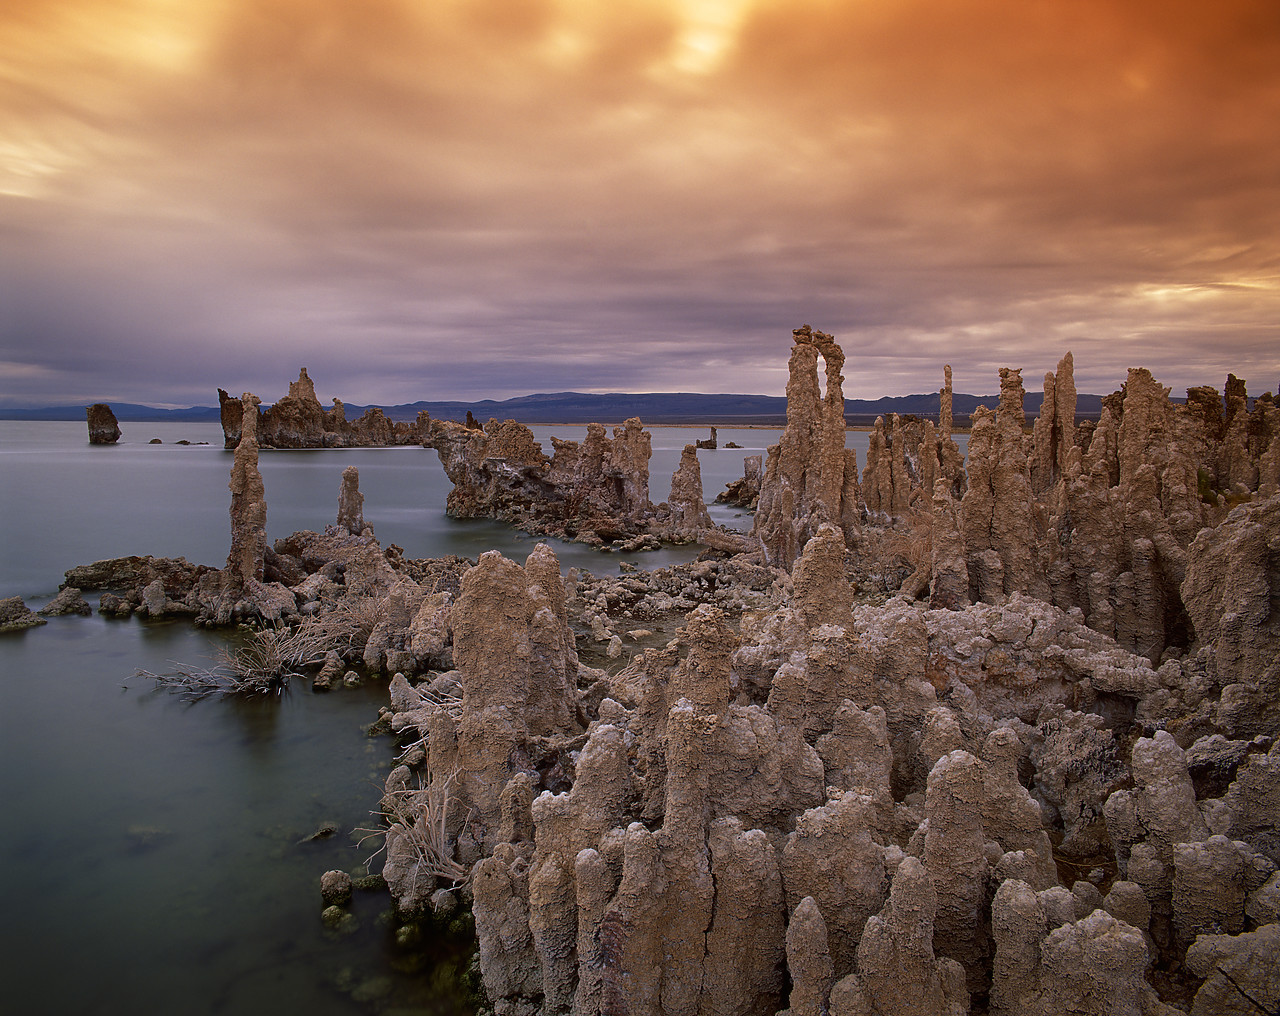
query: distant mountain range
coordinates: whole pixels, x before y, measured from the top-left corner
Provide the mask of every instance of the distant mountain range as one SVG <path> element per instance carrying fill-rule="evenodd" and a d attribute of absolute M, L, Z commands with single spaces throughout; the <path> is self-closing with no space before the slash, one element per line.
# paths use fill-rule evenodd
<path fill-rule="evenodd" d="M 468 411 L 478 420 L 511 418 L 527 424 L 581 424 L 591 422 L 616 423 L 636 415 L 647 424 L 780 426 L 785 422 L 786 398 L 779 396 L 685 393 L 597 394 L 566 392 L 529 395 L 500 401 L 424 401 L 380 408 L 393 420 L 412 420 L 424 409 L 435 419 L 464 420 Z M 872 400 L 845 399 L 846 419 L 852 424 L 870 424 L 877 416 L 895 413 L 937 418 L 940 404 L 937 392 Z M 120 422 L 216 422 L 221 418 L 217 406 L 166 410 L 138 404 L 112 404 L 112 410 Z M 0 410 L 0 420 L 85 420 L 85 405 Z M 980 396 L 958 393 L 953 396 L 953 413 L 958 426 L 981 404 L 993 409 L 999 404 L 997 395 Z M 1077 416 L 1097 418 L 1101 410 L 1101 395 L 1080 394 L 1077 398 Z M 1028 391 L 1023 402 L 1028 418 L 1037 415 L 1044 395 Z M 355 419 L 369 407 L 345 403 L 347 419 Z"/>

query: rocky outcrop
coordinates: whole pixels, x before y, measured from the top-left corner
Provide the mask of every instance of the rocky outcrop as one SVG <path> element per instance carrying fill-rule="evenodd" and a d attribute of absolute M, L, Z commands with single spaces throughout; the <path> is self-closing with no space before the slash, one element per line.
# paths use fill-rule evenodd
<path fill-rule="evenodd" d="M 398 548 L 383 549 L 363 520 L 363 502 L 355 467 L 345 469 L 339 493 L 338 522 L 323 533 L 301 531 L 267 544 L 265 487 L 258 465 L 256 397 L 247 393 L 241 402 L 246 427 L 237 446 L 231 470 L 231 546 L 226 565 L 220 569 L 176 559 L 134 556 L 107 560 L 71 569 L 65 575 L 64 588 L 105 590 L 100 609 L 104 613 L 155 618 L 186 616 L 215 626 L 241 622 L 297 623 L 302 618 L 341 609 L 353 612 L 352 637 L 346 641 L 350 659 L 378 672 L 390 666 L 412 674 L 448 658 L 447 629 L 448 598 L 457 588 L 457 575 L 466 562 L 458 557 L 419 562 L 405 559 Z"/>
<path fill-rule="evenodd" d="M 20 596 L 0 599 L 0 633 L 14 632 L 46 624 L 46 620 L 30 610 Z"/>
<path fill-rule="evenodd" d="M 858 949 L 857 970 L 836 984 L 829 999 L 831 1016 L 887 1016 L 891 1014 L 910 1014 L 914 1016 L 963 1016 L 970 1011 L 963 967 L 951 959 L 935 957 L 934 930 L 938 901 L 934 883 L 927 868 L 915 857 L 906 857 L 898 864 L 884 910 L 868 920 Z"/>
<path fill-rule="evenodd" d="M 1189 641 L 1185 616 L 1177 591 L 1186 565 L 1185 549 L 1204 522 L 1201 504 L 1196 497 L 1196 467 L 1178 439 L 1180 423 L 1166 390 L 1157 384 L 1147 370 L 1131 370 L 1123 391 L 1105 401 L 1102 417 L 1077 467 L 1072 452 L 1048 524 L 1047 561 L 1054 601 L 1065 607 L 1080 606 L 1091 626 L 1117 638 L 1122 645 L 1158 660 L 1167 645 L 1184 645 Z"/>
<path fill-rule="evenodd" d="M 428 443 L 431 420 L 426 412 L 420 412 L 414 421 L 391 421 L 379 407 L 370 407 L 355 421 L 347 421 L 344 404 L 335 397 L 332 409 L 325 409 L 316 397 L 314 386 L 304 367 L 300 369 L 299 380 L 290 383 L 288 394 L 264 410 L 257 410 L 256 438 L 262 448 L 322 448 L 415 445 Z M 245 408 L 220 387 L 218 393 L 225 448 L 231 449 L 237 446 L 244 428 Z"/>
<path fill-rule="evenodd" d="M 781 606 L 735 633 L 724 612 L 706 604 L 690 612 L 673 642 L 651 644 L 610 676 L 577 667 L 576 698 L 554 610 L 530 584 L 533 569 L 489 555 L 462 583 L 474 631 L 451 621 L 463 701 L 447 709 L 402 699 L 392 725 L 427 741 L 425 783 L 451 773 L 468 820 L 451 826 L 451 857 L 471 870 L 484 977 L 497 1010 L 773 1013 L 788 1002 L 792 1013 L 967 1013 L 970 997 L 989 999 L 993 1012 L 1165 1012 L 1144 974 L 1152 961 L 1173 969 L 1205 928 L 1248 934 L 1248 913 L 1269 914 L 1275 801 L 1268 778 L 1276 754 L 1208 740 L 1191 755 L 1219 796 L 1199 799 L 1185 756 L 1168 732 L 1135 738 L 1134 718 L 1155 715 L 1187 680 L 1176 660 L 1158 668 L 1047 602 L 1021 595 L 934 611 L 900 597 L 880 607 L 858 603 L 846 578 L 844 533 L 827 523 L 806 543 Z M 1056 855 L 1082 867 L 1113 851 L 1123 880 L 1060 886 Z M 427 906 L 429 895 L 397 875 L 401 905 Z M 576 712 L 549 712 L 529 697 L 535 684 Z M 536 682 L 521 660 L 552 661 Z M 542 587 L 556 584 L 548 556 Z"/>
<path fill-rule="evenodd" d="M 1162 1004 L 1144 977 L 1148 951 L 1142 932 L 1098 908 L 1078 919 L 1056 907 L 1052 892 L 1036 893 L 1027 883 L 1011 879 L 1000 886 L 993 904 L 997 949 L 996 971 L 992 987 L 992 1013 L 1043 1016 L 1067 1012 L 1105 1016 L 1122 1013 L 1147 1016 L 1172 1016 L 1180 1010 Z"/>
<path fill-rule="evenodd" d="M 922 440 L 912 442 L 905 429 L 903 418 L 894 413 L 886 424 L 884 417 L 877 417 L 869 442 L 866 465 L 862 475 L 862 488 L 865 504 L 869 512 L 887 517 L 900 515 L 908 511 L 913 491 L 913 481 L 917 475 L 912 459 Z M 920 423 L 913 419 L 907 423 Z"/>
<path fill-rule="evenodd" d="M 72 586 L 64 586 L 52 601 L 37 611 L 41 617 L 60 616 L 71 614 L 88 615 L 92 613 L 92 609 L 84 598 L 80 589 Z"/>
<path fill-rule="evenodd" d="M 742 477 L 728 484 L 725 489 L 715 498 L 715 502 L 754 510 L 758 503 L 762 478 L 762 457 L 758 455 L 744 457 L 744 473 Z"/>
<path fill-rule="evenodd" d="M 856 457 L 852 450 L 846 449 L 842 369 L 845 354 L 831 336 L 806 326 L 794 331 L 787 388 L 787 424 L 779 444 L 769 449 L 762 480 L 753 534 L 767 562 L 789 570 L 808 540 L 825 521 L 839 527 L 848 541 L 857 534 L 858 489 Z M 819 358 L 824 362 L 826 389 L 823 393 L 816 368 Z"/>
<path fill-rule="evenodd" d="M 350 534 L 360 534 L 366 529 L 363 514 L 364 495 L 359 491 L 359 474 L 356 466 L 348 466 L 343 470 L 341 487 L 339 493 L 336 525 Z"/>
<path fill-rule="evenodd" d="M 222 625 L 249 618 L 278 621 L 284 616 L 296 613 L 296 598 L 282 583 L 264 581 L 267 546 L 265 486 L 258 466 L 257 415 L 258 397 L 245 392 L 242 398 L 242 433 L 236 447 L 229 486 L 231 493 L 230 515 L 231 546 L 226 565 L 221 571 L 202 574 L 193 596 L 213 623 Z"/>
<path fill-rule="evenodd" d="M 897 453 L 865 474 L 882 506 L 872 512 L 834 430 L 842 355 L 827 335 L 796 332 L 787 437 L 769 455 L 751 554 L 720 553 L 648 574 L 627 563 L 617 576 L 562 575 L 554 553 L 540 545 L 522 565 L 488 553 L 478 563 L 409 561 L 363 529 L 356 476 L 344 476 L 338 525 L 266 544 L 251 423 L 233 467 L 233 551 L 225 570 L 201 573 L 233 617 L 268 618 L 257 590 L 279 586 L 283 623 L 341 608 L 360 620 L 348 642 L 325 653 L 321 675 L 330 683 L 349 665 L 392 676 L 380 727 L 403 738 L 404 758 L 386 780 L 386 879 L 400 910 L 450 909 L 455 886 L 473 902 L 482 975 L 495 1013 L 723 1013 L 948 1014 L 1099 1012 L 1168 1016 L 1158 992 L 1177 993 L 1198 1012 L 1230 1011 L 1239 996 L 1273 1006 L 1274 922 L 1280 911 L 1280 719 L 1275 710 L 1275 503 L 1264 496 L 1268 406 L 1250 411 L 1240 381 L 1231 381 L 1224 413 L 1207 396 L 1181 411 L 1147 372 L 1134 371 L 1095 427 L 1074 427 L 1070 357 L 1047 382 L 1045 421 L 1027 432 L 1019 372 L 1003 371 L 999 411 L 976 413 L 967 478 L 948 473 L 949 421 L 890 420 L 880 438 Z M 437 425 L 458 464 L 457 504 L 563 529 L 630 514 L 651 529 L 663 511 L 648 505 L 646 444 L 639 425 L 559 443 L 548 459 L 525 427 Z M 164 566 L 143 558 L 99 569 L 139 579 L 122 608 L 151 616 L 175 609 Z M 860 595 L 909 525 L 916 540 L 910 588 L 895 597 Z M 697 510 L 696 449 L 688 449 L 665 517 Z M 1226 474 L 1241 505 L 1228 515 L 1218 478 Z M 818 357 L 826 359 L 827 393 L 818 385 Z"/>
<path fill-rule="evenodd" d="M 583 442 L 552 438 L 553 454 L 549 459 L 529 428 L 512 420 L 490 420 L 483 428 L 439 420 L 432 427 L 432 443 L 453 486 L 447 501 L 447 511 L 457 517 L 491 517 L 538 535 L 550 535 L 603 548 L 629 551 L 655 549 L 663 542 L 689 542 L 697 540 L 732 551 L 743 549 L 743 537 L 713 526 L 703 500 L 701 474 L 694 445 L 686 447 L 674 477 L 669 501 L 655 507 L 649 500 L 650 435 L 634 417 L 608 435 L 601 424 L 589 423 Z"/>
<path fill-rule="evenodd" d="M 645 531 L 654 508 L 648 500 L 648 464 L 651 438 L 636 418 L 615 429 L 611 439 L 600 424 L 590 424 L 584 442 L 553 439 L 554 455 L 548 459 L 528 428 L 512 420 L 501 422 L 492 419 L 482 430 L 451 422 L 434 422 L 431 438 L 447 475 L 454 485 L 447 502 L 447 512 L 457 517 L 493 517 L 534 533 L 550 533 L 596 545 L 622 541 Z"/>
<path fill-rule="evenodd" d="M 679 464 L 672 477 L 668 502 L 669 521 L 663 528 L 667 530 L 663 535 L 669 540 L 696 541 L 704 530 L 712 528 L 712 522 L 705 503 L 700 465 L 696 445 L 685 445 Z"/>
<path fill-rule="evenodd" d="M 1049 586 L 1037 562 L 1036 510 L 1032 495 L 1030 465 L 1024 447 L 1023 391 L 1020 370 L 1000 369 L 1001 391 L 998 411 L 994 415 L 981 406 L 973 417 L 968 456 L 968 487 L 960 504 L 959 519 L 967 555 L 970 599 L 994 602 L 1017 590 L 1042 599 L 1049 599 Z"/>
<path fill-rule="evenodd" d="M 86 412 L 89 440 L 89 444 L 113 444 L 121 437 L 121 431 L 116 418 L 109 405 L 104 403 L 98 403 L 87 407 Z"/>
<path fill-rule="evenodd" d="M 1069 351 L 1059 363 L 1055 374 L 1046 373 L 1044 379 L 1042 409 L 1033 426 L 1031 472 L 1032 487 L 1039 495 L 1048 490 L 1067 472 L 1071 449 L 1076 446 L 1075 431 L 1076 397 L 1073 370 L 1074 364 L 1072 355 Z"/>
<path fill-rule="evenodd" d="M 939 425 L 898 416 L 876 422 L 861 483 L 863 527 L 850 566 L 873 588 L 881 585 L 942 606 L 960 606 L 967 600 L 998 602 L 1016 592 L 1082 612 L 1087 624 L 1156 663 L 1170 650 L 1181 655 L 1197 636 L 1181 587 L 1193 553 L 1190 544 L 1206 526 L 1214 530 L 1226 517 L 1229 499 L 1259 501 L 1280 492 L 1280 411 L 1269 393 L 1249 408 L 1242 380 L 1229 377 L 1225 402 L 1213 388 L 1189 389 L 1187 404 L 1177 407 L 1146 369 L 1132 369 L 1122 389 L 1105 399 L 1099 422 L 1075 425 L 1076 392 L 1070 352 L 1046 378 L 1042 411 L 1028 434 L 1020 371 L 1003 367 L 999 408 L 994 413 L 981 407 L 973 416 L 965 470 L 951 440 L 950 371 L 942 392 Z"/>
<path fill-rule="evenodd" d="M 934 483 L 929 551 L 929 575 L 930 605 L 935 608 L 958 609 L 970 603 L 970 586 L 965 544 L 960 530 L 959 509 L 950 492 L 951 484 L 945 477 L 941 477 Z"/>
<path fill-rule="evenodd" d="M 1213 724 L 1229 736 L 1248 738 L 1277 729 L 1280 718 L 1280 495 L 1235 508 L 1220 527 L 1202 530 L 1189 547 L 1181 597 L 1200 644 L 1213 650 L 1206 658 L 1206 685 L 1196 692 L 1210 699 Z"/>
<path fill-rule="evenodd" d="M 578 659 L 567 623 L 565 594 L 555 554 L 540 544 L 522 567 L 491 551 L 465 574 L 448 622 L 453 641 L 454 679 L 460 693 L 455 707 L 427 698 L 395 725 L 415 724 L 428 739 L 427 763 L 433 785 L 449 788 L 449 803 L 436 805 L 453 851 L 460 839 L 467 841 L 461 853 L 493 854 L 482 871 L 497 910 L 516 905 L 523 916 L 523 951 L 534 949 L 529 922 L 529 885 L 527 873 L 530 853 L 519 846 L 532 828 L 529 809 L 537 789 L 560 789 L 567 773 L 573 770 L 570 747 L 583 748 L 578 707 Z M 388 841 L 388 882 L 403 907 L 417 906 L 434 888 L 435 875 L 413 848 L 413 827 L 406 827 L 395 850 Z M 516 933 L 503 931 L 489 914 L 476 914 L 486 975 L 523 994 L 527 977 L 512 978 L 511 942 L 499 949 L 493 940 Z M 492 946 L 496 951 L 491 962 L 484 960 Z M 486 910 L 477 891 L 477 911 Z M 501 853 L 496 849 L 503 842 L 512 846 Z"/>
<path fill-rule="evenodd" d="M 1191 1016 L 1255 1016 L 1276 1011 L 1280 1006 L 1280 965 L 1275 961 L 1280 954 L 1280 924 L 1270 923 L 1250 933 L 1238 935 L 1209 934 L 1199 937 L 1186 954 L 1187 966 L 1194 975 L 1205 980 L 1194 997 Z"/>
<path fill-rule="evenodd" d="M 258 465 L 258 445 L 256 437 L 256 408 L 260 401 L 249 392 L 242 397 L 243 421 L 241 437 L 236 449 L 229 486 L 231 493 L 231 548 L 225 569 L 231 584 L 241 589 L 247 588 L 249 583 L 262 580 L 266 542 L 266 512 L 265 487 Z"/>

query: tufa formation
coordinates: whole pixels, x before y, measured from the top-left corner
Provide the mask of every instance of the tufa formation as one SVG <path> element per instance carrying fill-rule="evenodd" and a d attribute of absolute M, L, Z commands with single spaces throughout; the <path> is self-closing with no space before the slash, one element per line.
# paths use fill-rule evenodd
<path fill-rule="evenodd" d="M 114 444 L 122 435 L 116 418 L 109 405 L 104 403 L 98 403 L 87 407 L 86 414 L 89 439 L 89 444 Z"/>

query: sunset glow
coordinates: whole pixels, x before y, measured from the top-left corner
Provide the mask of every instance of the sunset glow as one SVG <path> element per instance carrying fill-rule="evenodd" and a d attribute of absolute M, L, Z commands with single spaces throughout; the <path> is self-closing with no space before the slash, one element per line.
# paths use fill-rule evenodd
<path fill-rule="evenodd" d="M 1280 382 L 1280 8 L 1271 0 L 1229 0 L 1216 6 L 1148 0 L 888 0 L 842 4 L 821 0 L 546 0 L 516 6 L 495 0 L 304 0 L 34 0 L 0 3 L 0 361 L 0 402 L 106 400 L 209 404 L 214 385 L 275 396 L 305 362 L 323 396 L 386 402 L 568 390 L 731 390 L 781 394 L 790 330 L 806 321 L 836 334 L 848 352 L 845 392 L 858 398 L 935 389 L 949 361 L 958 391 L 990 392 L 999 365 L 1021 366 L 1030 383 L 1072 349 L 1081 391 L 1113 391 L 1129 366 L 1145 365 L 1176 392 L 1238 373 L 1257 393 Z"/>

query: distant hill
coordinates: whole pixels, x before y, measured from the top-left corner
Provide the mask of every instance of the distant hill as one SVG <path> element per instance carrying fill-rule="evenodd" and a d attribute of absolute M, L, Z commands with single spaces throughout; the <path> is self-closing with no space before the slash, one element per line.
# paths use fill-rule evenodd
<path fill-rule="evenodd" d="M 167 410 L 139 404 L 121 403 L 111 403 L 111 409 L 119 422 L 216 422 L 220 420 L 220 411 L 218 407 L 195 407 Z M 56 421 L 75 420 L 86 422 L 86 405 L 75 405 L 33 408 L 0 408 L 0 419 L 11 420 Z"/>
<path fill-rule="evenodd" d="M 634 416 L 651 424 L 781 426 L 785 423 L 786 397 L 777 396 L 687 393 L 599 394 L 566 392 L 534 394 L 501 401 L 424 401 L 380 408 L 393 420 L 412 420 L 424 409 L 435 419 L 465 419 L 468 410 L 479 421 L 511 418 L 527 424 L 584 424 L 590 422 L 616 423 Z M 877 416 L 895 413 L 937 418 L 940 404 L 937 392 L 872 400 L 846 399 L 846 417 L 851 424 L 870 424 Z M 221 418 L 217 406 L 168 410 L 121 402 L 111 407 L 120 422 L 216 422 Z M 85 405 L 22 409 L 0 409 L 0 420 L 85 420 Z M 965 425 L 968 416 L 981 404 L 995 409 L 999 396 L 980 396 L 958 393 L 953 396 L 953 412 L 957 425 Z M 1077 399 L 1077 416 L 1097 418 L 1101 410 L 1101 396 L 1082 394 Z M 1029 418 L 1038 414 L 1043 394 L 1028 391 L 1023 402 Z M 347 419 L 355 419 L 369 407 L 347 403 Z"/>

